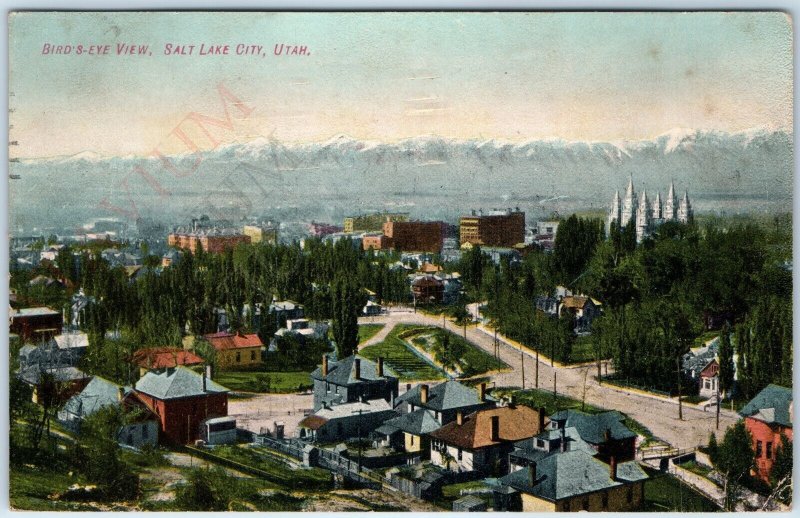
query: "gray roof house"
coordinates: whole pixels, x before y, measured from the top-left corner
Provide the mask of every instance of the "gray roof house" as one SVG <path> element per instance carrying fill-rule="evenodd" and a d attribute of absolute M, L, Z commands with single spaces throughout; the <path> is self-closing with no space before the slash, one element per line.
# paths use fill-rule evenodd
<path fill-rule="evenodd" d="M 768 424 L 776 424 L 785 427 L 792 428 L 792 402 L 793 398 L 792 389 L 772 384 L 770 384 L 761 391 L 740 410 L 739 414 L 744 417 L 748 417 L 762 421 Z"/>
<path fill-rule="evenodd" d="M 479 410 L 496 407 L 496 400 L 486 393 L 486 387 L 484 383 L 474 389 L 454 380 L 446 382 L 432 386 L 421 384 L 409 389 L 403 394 L 397 397 L 395 401 L 395 406 L 400 412 L 410 413 L 419 408 L 427 409 L 432 411 L 436 420 L 443 426 L 455 420 L 459 410 L 464 416 Z"/>
<path fill-rule="evenodd" d="M 398 391 L 398 379 L 396 373 L 384 365 L 383 358 L 378 358 L 376 362 L 358 355 L 353 355 L 338 361 L 329 360 L 325 354 L 320 366 L 311 373 L 314 384 L 314 410 L 347 403 L 380 398 L 393 403 Z"/>

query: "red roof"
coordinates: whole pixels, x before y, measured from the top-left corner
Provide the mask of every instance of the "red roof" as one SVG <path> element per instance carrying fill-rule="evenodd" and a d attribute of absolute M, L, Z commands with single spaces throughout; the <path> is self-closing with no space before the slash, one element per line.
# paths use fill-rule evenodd
<path fill-rule="evenodd" d="M 177 348 L 165 348 L 153 348 L 141 349 L 135 352 L 133 356 L 134 362 L 138 365 L 145 368 L 159 369 L 171 367 L 175 367 L 179 365 L 190 366 L 203 364 L 204 360 L 200 357 L 192 352 Z"/>
<path fill-rule="evenodd" d="M 244 348 L 260 347 L 264 345 L 257 334 L 233 334 L 225 332 L 211 334 L 203 336 L 216 350 L 220 350 Z"/>
<path fill-rule="evenodd" d="M 493 445 L 503 442 L 514 442 L 534 436 L 541 432 L 539 425 L 540 411 L 521 405 L 515 405 L 477 411 L 463 418 L 463 424 L 459 425 L 456 421 L 451 422 L 432 432 L 430 437 L 461 448 L 475 449 Z M 499 432 L 497 441 L 491 439 L 491 417 L 498 417 Z"/>

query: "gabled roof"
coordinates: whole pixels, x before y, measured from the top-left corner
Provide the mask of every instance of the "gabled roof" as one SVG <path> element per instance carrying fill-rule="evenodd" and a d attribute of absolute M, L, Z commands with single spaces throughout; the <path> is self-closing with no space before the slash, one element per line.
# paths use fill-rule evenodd
<path fill-rule="evenodd" d="M 123 389 L 123 397 L 129 394 L 133 388 L 129 387 L 123 387 L 101 377 L 95 376 L 80 393 L 76 394 L 69 399 L 63 409 L 73 414 L 80 417 L 88 416 L 107 406 L 116 405 L 120 404 L 119 393 L 119 388 Z"/>
<path fill-rule="evenodd" d="M 597 414 L 589 414 L 572 409 L 559 411 L 550 416 L 551 422 L 559 422 L 559 428 L 564 421 L 564 426 L 576 428 L 582 440 L 592 444 L 600 444 L 604 442 L 606 430 L 610 431 L 611 439 L 618 440 L 636 437 L 635 433 L 622 423 L 624 417 L 619 411 L 610 411 Z"/>
<path fill-rule="evenodd" d="M 263 344 L 257 334 L 235 334 L 224 332 L 204 335 L 204 337 L 216 350 L 223 350 L 243 348 L 261 347 Z"/>
<path fill-rule="evenodd" d="M 152 371 L 145 374 L 135 385 L 136 390 L 143 393 L 162 400 L 201 396 L 205 394 L 223 393 L 228 392 L 228 389 L 207 378 L 205 391 L 203 391 L 203 376 L 183 366 L 173 369 L 169 369 L 157 373 Z"/>
<path fill-rule="evenodd" d="M 774 423 L 791 428 L 792 426 L 792 414 L 791 410 L 792 400 L 792 392 L 790 388 L 770 384 L 759 393 L 738 412 L 744 417 L 751 417 L 770 424 Z"/>
<path fill-rule="evenodd" d="M 572 309 L 583 309 L 589 300 L 589 298 L 585 296 L 566 296 L 562 298 L 562 303 L 565 308 Z"/>
<path fill-rule="evenodd" d="M 421 386 L 420 384 L 396 398 L 396 405 L 401 402 L 405 401 L 417 407 L 421 407 L 439 411 L 444 411 L 478 405 L 493 401 L 495 400 L 487 395 L 486 401 L 482 401 L 479 397 L 477 390 L 466 386 L 455 380 L 451 380 L 440 384 L 429 387 L 428 394 L 428 401 L 424 405 L 421 401 Z"/>
<path fill-rule="evenodd" d="M 321 428 L 324 424 L 328 422 L 328 419 L 317 415 L 309 415 L 302 420 L 298 423 L 298 427 L 303 428 L 314 430 Z"/>
<path fill-rule="evenodd" d="M 18 375 L 20 379 L 32 385 L 39 385 L 41 374 L 44 372 L 52 375 L 57 382 L 63 382 L 83 380 L 90 378 L 90 376 L 74 366 L 69 366 L 47 367 L 43 368 L 38 365 L 34 365 L 24 369 L 21 369 Z"/>
<path fill-rule="evenodd" d="M 324 407 L 316 411 L 313 415 L 329 420 L 341 418 L 356 418 L 363 415 L 380 412 L 394 412 L 388 402 L 384 399 L 374 399 L 374 400 L 351 402 L 333 406 L 329 408 Z"/>
<path fill-rule="evenodd" d="M 12 318 L 19 317 L 28 317 L 50 315 L 60 315 L 59 312 L 47 307 L 33 307 L 29 308 L 21 308 L 16 310 L 12 310 L 10 315 Z"/>
<path fill-rule="evenodd" d="M 432 438 L 440 440 L 450 445 L 468 449 L 475 449 L 511 441 L 517 441 L 534 436 L 540 432 L 539 425 L 539 411 L 520 405 L 515 405 L 477 411 L 464 418 L 461 425 L 454 421 L 438 429 L 430 434 Z M 498 441 L 493 441 L 491 437 L 491 419 L 494 415 L 499 417 Z"/>
<path fill-rule="evenodd" d="M 551 501 L 557 501 L 589 493 L 644 480 L 649 478 L 635 460 L 617 464 L 617 480 L 612 480 L 609 466 L 585 451 L 577 450 L 549 455 L 536 463 L 536 480 L 531 486 L 530 473 L 528 468 L 513 472 L 499 479 L 501 483 L 523 492 Z"/>
<path fill-rule="evenodd" d="M 360 355 L 353 355 L 338 361 L 329 361 L 328 366 L 328 376 L 322 376 L 321 366 L 314 370 L 311 374 L 312 378 L 336 384 L 342 386 L 360 383 L 396 378 L 396 374 L 384 362 L 384 377 L 377 377 L 377 364 L 374 362 Z M 355 369 L 354 367 L 355 359 L 360 359 L 360 379 L 355 379 Z"/>
<path fill-rule="evenodd" d="M 204 360 L 200 357 L 192 352 L 177 348 L 163 347 L 161 348 L 149 348 L 137 350 L 133 356 L 133 361 L 138 365 L 145 368 L 160 369 L 182 365 L 188 366 L 204 364 Z"/>
<path fill-rule="evenodd" d="M 434 415 L 432 411 L 425 409 L 418 409 L 413 412 L 401 415 L 400 417 L 394 418 L 384 423 L 384 424 L 395 428 L 404 432 L 419 436 L 427 434 L 441 427 Z"/>

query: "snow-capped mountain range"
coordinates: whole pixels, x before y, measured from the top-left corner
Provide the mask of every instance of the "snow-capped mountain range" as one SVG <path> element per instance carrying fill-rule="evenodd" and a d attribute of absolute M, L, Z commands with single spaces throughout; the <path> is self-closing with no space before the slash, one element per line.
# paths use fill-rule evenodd
<path fill-rule="evenodd" d="M 735 133 L 677 128 L 652 139 L 605 142 L 572 141 L 552 138 L 515 142 L 500 140 L 456 139 L 425 135 L 390 143 L 360 140 L 341 134 L 320 143 L 287 144 L 265 137 L 224 145 L 197 153 L 171 156 L 167 164 L 155 157 L 104 157 L 89 151 L 70 156 L 21 160 L 11 164 L 10 172 L 21 177 L 11 182 L 12 215 L 21 214 L 29 218 L 59 219 L 81 211 L 110 212 L 109 208 L 136 205 L 136 213 L 192 212 L 203 199 L 228 211 L 234 205 L 257 214 L 292 207 L 299 216 L 338 219 L 340 214 L 410 204 L 413 218 L 450 217 L 476 207 L 516 205 L 531 212 L 605 207 L 616 189 L 623 189 L 630 174 L 638 188 L 664 191 L 671 180 L 679 190 L 689 189 L 698 211 L 718 209 L 719 200 L 727 199 L 735 210 L 790 210 L 793 175 L 792 134 L 780 129 L 761 127 Z M 555 206 L 546 205 L 553 199 L 562 200 Z M 703 199 L 716 200 L 704 207 Z"/>

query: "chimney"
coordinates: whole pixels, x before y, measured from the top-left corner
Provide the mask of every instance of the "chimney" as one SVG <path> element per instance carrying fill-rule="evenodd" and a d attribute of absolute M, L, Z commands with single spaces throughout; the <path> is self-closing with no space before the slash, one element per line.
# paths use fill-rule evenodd
<path fill-rule="evenodd" d="M 407 383 L 406 386 L 406 392 L 410 391 L 411 389 L 411 383 Z"/>
<path fill-rule="evenodd" d="M 540 432 L 544 430 L 545 428 L 545 408 L 541 406 L 538 410 L 538 431 Z"/>
<path fill-rule="evenodd" d="M 609 465 L 610 477 L 613 481 L 617 481 L 617 461 L 615 456 L 611 456 L 609 461 Z"/>
<path fill-rule="evenodd" d="M 479 385 L 478 393 L 480 401 L 485 401 L 486 399 L 486 384 L 487 383 L 483 382 Z"/>
<path fill-rule="evenodd" d="M 382 378 L 384 374 L 383 369 L 383 358 L 378 356 L 377 361 L 377 376 Z"/>
<path fill-rule="evenodd" d="M 206 365 L 205 370 L 205 375 L 209 380 L 212 379 L 212 366 L 210 365 Z"/>
<path fill-rule="evenodd" d="M 529 466 L 529 478 L 528 482 L 531 487 L 535 484 L 537 476 L 537 467 L 536 462 L 532 462 Z"/>
<path fill-rule="evenodd" d="M 328 358 L 326 354 L 325 353 L 322 357 L 322 368 L 321 366 L 322 372 L 322 376 L 324 377 L 328 375 Z"/>
<path fill-rule="evenodd" d="M 609 442 L 611 441 L 611 433 L 610 428 L 609 428 L 604 431 L 604 442 L 608 443 Z"/>
<path fill-rule="evenodd" d="M 456 418 L 457 425 L 460 426 L 463 424 L 463 414 L 461 411 L 457 411 Z"/>
<path fill-rule="evenodd" d="M 499 415 L 494 415 L 490 417 L 491 427 L 491 441 L 499 441 Z"/>
<path fill-rule="evenodd" d="M 567 444 L 565 427 L 561 427 L 563 428 L 560 428 L 560 450 L 562 453 L 567 451 Z"/>
<path fill-rule="evenodd" d="M 428 394 L 429 386 L 426 384 L 422 384 L 420 387 L 420 399 L 422 404 L 427 404 L 428 402 Z"/>
<path fill-rule="evenodd" d="M 355 360 L 354 358 L 354 364 L 355 372 L 354 376 L 356 380 L 360 380 L 361 378 L 361 370 L 360 359 L 356 358 Z"/>
<path fill-rule="evenodd" d="M 118 401 L 121 402 L 123 401 L 125 393 L 124 392 L 124 387 L 120 386 L 119 388 L 118 386 Z"/>

